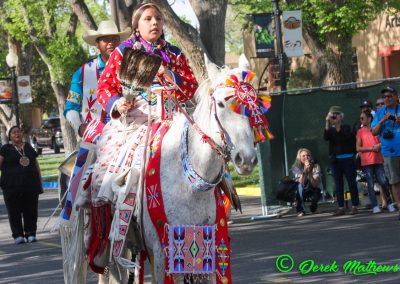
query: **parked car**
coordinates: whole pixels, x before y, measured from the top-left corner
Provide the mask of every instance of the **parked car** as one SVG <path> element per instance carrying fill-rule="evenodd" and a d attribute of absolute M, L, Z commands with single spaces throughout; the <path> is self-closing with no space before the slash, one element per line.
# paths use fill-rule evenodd
<path fill-rule="evenodd" d="M 42 148 L 48 147 L 54 149 L 54 153 L 60 153 L 60 148 L 64 147 L 63 143 L 63 139 L 60 122 L 60 118 L 56 117 L 54 118 L 44 119 L 40 128 L 35 128 L 31 130 L 30 138 L 31 144 L 38 154 L 42 154 Z"/>

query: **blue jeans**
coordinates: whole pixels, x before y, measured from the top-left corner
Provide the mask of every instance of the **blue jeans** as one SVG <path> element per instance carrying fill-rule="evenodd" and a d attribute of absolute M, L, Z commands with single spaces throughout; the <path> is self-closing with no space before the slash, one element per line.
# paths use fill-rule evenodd
<path fill-rule="evenodd" d="M 357 185 L 356 180 L 356 168 L 354 158 L 350 157 L 351 158 L 343 158 L 337 159 L 333 162 L 331 164 L 333 177 L 334 179 L 336 191 L 336 195 L 339 207 L 344 207 L 344 184 L 343 175 L 345 175 L 347 181 L 351 196 L 352 206 L 359 206 L 359 201 Z"/>
<path fill-rule="evenodd" d="M 389 204 L 393 203 L 391 201 L 388 184 L 386 179 L 385 176 L 384 168 L 382 164 L 374 164 L 372 165 L 362 166 L 363 171 L 366 175 L 367 184 L 368 188 L 368 192 L 372 207 L 374 207 L 378 205 L 374 190 L 374 174 L 375 176 L 377 181 L 381 186 L 383 190 L 385 199 L 386 199 L 388 204 Z"/>
<path fill-rule="evenodd" d="M 310 210 L 312 213 L 316 211 L 317 210 L 318 202 L 319 201 L 321 197 L 321 193 L 319 187 L 314 190 L 307 193 L 304 192 L 304 189 L 301 183 L 299 183 L 298 186 L 296 195 L 296 199 L 297 203 L 296 210 L 298 212 L 305 212 L 305 206 L 304 201 L 307 197 L 309 201 L 310 199 L 311 201 Z"/>
<path fill-rule="evenodd" d="M 304 212 L 305 210 L 303 194 L 303 186 L 299 182 L 296 195 L 296 199 L 297 203 L 296 210 L 298 212 Z"/>

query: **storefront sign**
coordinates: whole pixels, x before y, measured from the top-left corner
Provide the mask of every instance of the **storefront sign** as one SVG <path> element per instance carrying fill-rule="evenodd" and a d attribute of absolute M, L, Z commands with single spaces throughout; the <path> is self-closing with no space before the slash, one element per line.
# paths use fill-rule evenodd
<path fill-rule="evenodd" d="M 400 27 L 400 16 L 394 15 L 395 16 L 387 15 L 386 18 L 386 23 L 385 28 L 391 28 Z"/>

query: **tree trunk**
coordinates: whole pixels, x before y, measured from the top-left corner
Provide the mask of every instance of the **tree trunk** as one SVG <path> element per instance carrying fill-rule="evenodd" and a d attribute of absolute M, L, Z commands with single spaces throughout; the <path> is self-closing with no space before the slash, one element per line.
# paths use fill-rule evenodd
<path fill-rule="evenodd" d="M 211 0 L 207 1 L 199 0 L 190 0 L 191 5 L 199 21 L 200 27 L 200 37 L 209 55 L 209 60 L 222 67 L 225 63 L 225 22 L 227 7 L 227 0 Z"/>
<path fill-rule="evenodd" d="M 326 52 L 327 62 L 327 73 L 323 83 L 325 85 L 335 85 L 344 83 L 348 83 L 352 81 L 352 71 L 351 67 L 352 59 L 352 45 L 351 47 L 352 37 L 348 36 L 345 38 L 338 38 L 335 34 L 327 36 Z"/>
<path fill-rule="evenodd" d="M 85 27 L 89 29 L 96 30 L 97 28 L 96 22 L 94 20 L 88 8 L 84 2 L 83 0 L 70 0 L 70 3 L 72 8 L 74 12 L 78 17 L 80 21 Z"/>
<path fill-rule="evenodd" d="M 57 100 L 57 104 L 60 115 L 61 128 L 63 136 L 64 145 L 64 149 L 66 154 L 67 155 L 73 151 L 74 151 L 77 144 L 76 136 L 73 129 L 72 128 L 69 124 L 70 123 L 66 123 L 64 116 L 62 115 L 64 111 L 66 100 L 66 96 L 69 90 L 68 87 L 52 81 L 52 84 L 51 82 L 52 87 L 55 92 Z"/>
<path fill-rule="evenodd" d="M 303 36 L 310 50 L 313 52 L 312 57 L 312 65 L 311 69 L 314 79 L 313 85 L 318 86 L 325 86 L 334 85 L 351 82 L 352 80 L 351 66 L 352 55 L 351 36 L 347 36 L 346 38 L 338 38 L 336 34 L 333 33 L 328 35 L 325 43 L 321 43 L 318 39 L 318 36 L 312 31 L 314 30 L 313 26 L 305 26 Z"/>
<path fill-rule="evenodd" d="M 198 31 L 188 24 L 179 19 L 179 18 L 172 9 L 169 4 L 167 0 L 154 0 L 153 2 L 158 5 L 163 15 L 164 20 L 166 25 L 182 48 L 196 77 L 200 82 L 207 78 L 207 72 L 205 67 L 204 58 L 203 54 L 206 53 L 208 57 L 210 57 L 205 48 L 199 35 Z"/>

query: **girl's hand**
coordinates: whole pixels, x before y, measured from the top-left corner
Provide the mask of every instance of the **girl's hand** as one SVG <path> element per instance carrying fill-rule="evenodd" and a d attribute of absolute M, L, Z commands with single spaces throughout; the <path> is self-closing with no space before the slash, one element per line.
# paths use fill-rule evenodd
<path fill-rule="evenodd" d="M 161 65 L 158 71 L 157 75 L 161 77 L 167 77 L 171 80 L 173 80 L 172 76 L 167 67 L 166 67 L 162 65 Z"/>
<path fill-rule="evenodd" d="M 124 97 L 122 97 L 118 99 L 116 103 L 116 108 L 118 112 L 122 115 L 127 113 L 129 109 L 133 108 L 134 104 L 134 103 L 128 100 Z"/>

